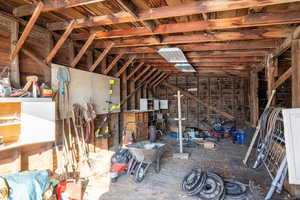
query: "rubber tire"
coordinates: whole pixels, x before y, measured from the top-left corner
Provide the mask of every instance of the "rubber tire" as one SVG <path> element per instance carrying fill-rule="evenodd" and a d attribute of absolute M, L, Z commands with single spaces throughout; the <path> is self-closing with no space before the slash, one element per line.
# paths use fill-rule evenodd
<path fill-rule="evenodd" d="M 144 180 L 145 174 L 145 167 L 143 164 L 138 171 L 137 169 L 134 180 L 136 183 L 140 183 Z"/>

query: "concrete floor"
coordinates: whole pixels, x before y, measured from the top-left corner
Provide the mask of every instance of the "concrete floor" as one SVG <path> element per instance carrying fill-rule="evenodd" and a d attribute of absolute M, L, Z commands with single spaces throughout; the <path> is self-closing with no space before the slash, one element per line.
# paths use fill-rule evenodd
<path fill-rule="evenodd" d="M 99 164 L 102 168 L 100 175 L 92 177 L 86 189 L 85 200 L 174 200 L 179 199 L 192 200 L 199 199 L 196 197 L 190 197 L 185 195 L 180 188 L 180 184 L 184 176 L 193 168 L 200 168 L 205 171 L 211 171 L 227 178 L 233 178 L 247 185 L 249 184 L 249 180 L 254 181 L 254 183 L 259 192 L 254 195 L 249 194 L 249 199 L 254 199 L 261 200 L 272 182 L 264 168 L 257 170 L 249 169 L 242 165 L 242 160 L 248 147 L 230 143 L 230 141 L 222 141 L 215 150 L 211 150 L 205 149 L 201 146 L 190 148 L 185 148 L 185 152 L 191 153 L 191 156 L 189 160 L 180 160 L 172 158 L 173 153 L 177 151 L 178 147 L 176 142 L 177 141 L 169 137 L 165 137 L 161 142 L 168 144 L 167 149 L 162 158 L 161 169 L 160 173 L 156 174 L 151 166 L 143 182 L 138 184 L 134 182 L 126 175 L 121 176 L 116 183 L 111 183 L 108 176 L 109 162 L 112 152 L 107 154 L 107 157 L 101 160 Z M 289 199 L 284 195 L 274 195 L 273 199 L 277 200 Z"/>

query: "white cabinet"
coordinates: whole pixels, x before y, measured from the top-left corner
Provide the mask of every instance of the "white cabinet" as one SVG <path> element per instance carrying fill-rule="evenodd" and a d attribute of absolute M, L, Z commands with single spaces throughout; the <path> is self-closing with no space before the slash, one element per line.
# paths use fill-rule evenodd
<path fill-rule="evenodd" d="M 285 142 L 287 157 L 289 177 L 289 183 L 292 184 L 300 184 L 300 157 L 298 153 L 300 152 L 300 136 L 299 132 L 300 128 L 300 111 L 299 107 L 294 109 L 283 109 L 284 129 Z"/>
<path fill-rule="evenodd" d="M 140 99 L 140 111 L 148 111 L 148 99 Z"/>
<path fill-rule="evenodd" d="M 160 108 L 160 100 L 155 99 L 154 102 L 154 110 L 159 110 Z"/>

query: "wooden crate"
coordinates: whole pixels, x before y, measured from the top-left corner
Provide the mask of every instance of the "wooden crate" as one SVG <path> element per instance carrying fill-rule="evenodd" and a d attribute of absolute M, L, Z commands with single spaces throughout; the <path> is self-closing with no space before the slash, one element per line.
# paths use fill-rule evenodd
<path fill-rule="evenodd" d="M 125 112 L 124 115 L 124 127 L 126 127 L 126 129 L 132 132 L 135 140 L 137 142 L 141 141 L 148 140 L 148 112 Z M 128 143 L 127 141 L 123 141 L 124 144 Z"/>

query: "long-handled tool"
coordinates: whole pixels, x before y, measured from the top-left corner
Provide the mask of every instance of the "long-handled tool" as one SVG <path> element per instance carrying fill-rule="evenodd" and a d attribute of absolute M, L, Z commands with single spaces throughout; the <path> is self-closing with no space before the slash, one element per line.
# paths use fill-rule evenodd
<path fill-rule="evenodd" d="M 244 159 L 243 162 L 246 165 L 254 145 L 261 128 L 260 124 L 261 124 L 262 117 L 261 117 L 263 114 L 260 117 L 258 121 L 256 129 L 251 142 Z M 266 106 L 263 112 L 264 114 L 270 106 L 271 103 L 275 94 L 276 90 L 272 90 L 272 92 L 271 97 L 270 97 Z"/>

